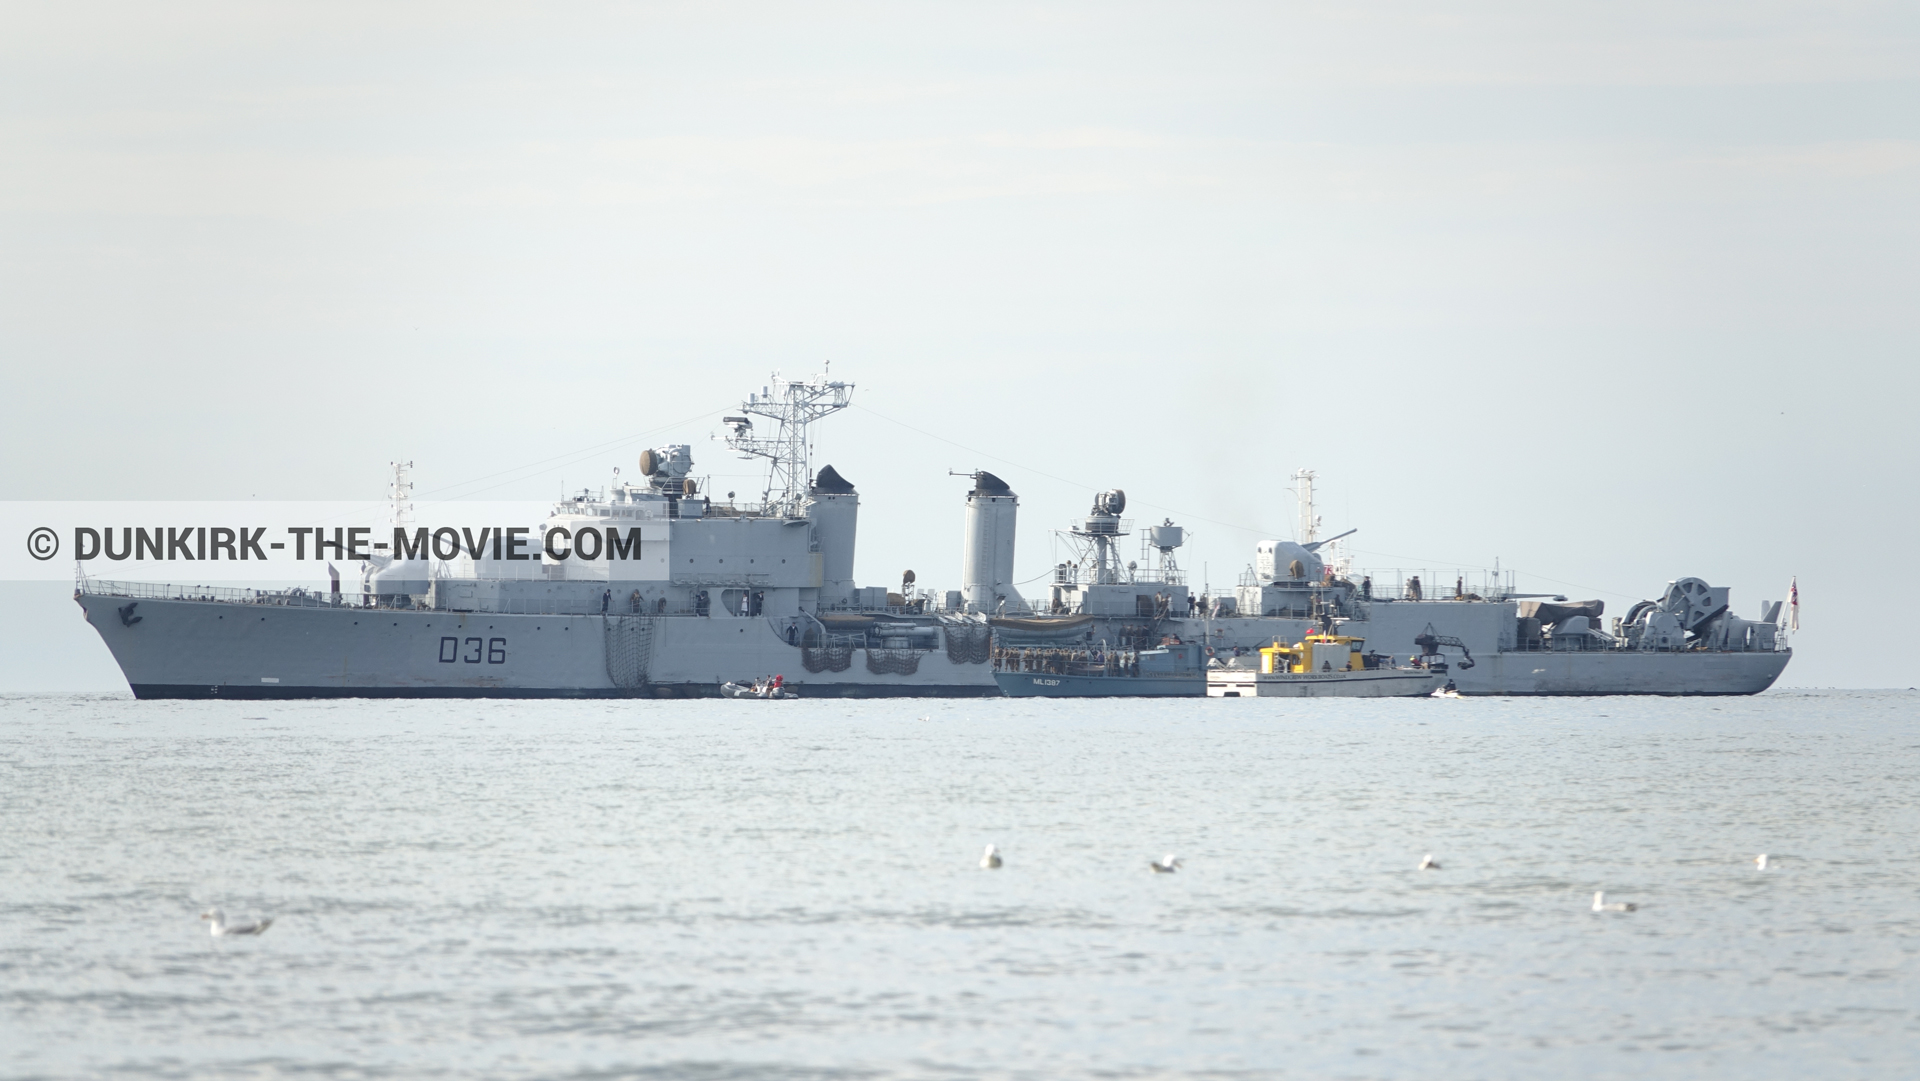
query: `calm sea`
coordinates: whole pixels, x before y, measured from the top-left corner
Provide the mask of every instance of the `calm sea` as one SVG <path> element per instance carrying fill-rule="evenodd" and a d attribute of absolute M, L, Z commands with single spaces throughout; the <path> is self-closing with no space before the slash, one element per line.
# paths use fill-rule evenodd
<path fill-rule="evenodd" d="M 1920 694 L 1831 691 L 1727 700 L 1577 699 L 1349 702 L 1135 701 L 160 703 L 71 695 L 0 698 L 0 1074 L 8 1077 L 1131 1078 L 1920 1077 Z M 212 940 L 196 916 L 207 905 L 276 919 L 261 939 Z M 1639 911 L 1593 914 L 1595 889 Z M 986 843 L 1006 853 L 1001 871 L 977 867 Z M 1181 872 L 1156 876 L 1146 863 L 1174 852 Z"/>

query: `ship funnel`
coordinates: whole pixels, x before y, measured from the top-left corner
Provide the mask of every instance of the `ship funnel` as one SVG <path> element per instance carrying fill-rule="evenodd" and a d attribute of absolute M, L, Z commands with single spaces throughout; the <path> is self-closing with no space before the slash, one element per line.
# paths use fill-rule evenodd
<path fill-rule="evenodd" d="M 852 494 L 855 490 L 852 483 L 844 479 L 831 465 L 827 465 L 818 473 L 813 482 L 810 494 Z"/>
<path fill-rule="evenodd" d="M 821 608 L 846 607 L 854 601 L 854 560 L 859 498 L 854 486 L 829 465 L 819 471 L 809 488 L 806 515 L 811 522 L 820 560 L 819 604 Z"/>
<path fill-rule="evenodd" d="M 990 472 L 980 471 L 969 475 L 975 480 L 975 492 L 982 494 L 1012 494 L 1010 487 L 1007 483 Z"/>
<path fill-rule="evenodd" d="M 967 497 L 961 592 L 963 602 L 970 611 L 989 613 L 1024 607 L 1024 602 L 1012 582 L 1018 497 L 1003 480 L 984 470 L 968 474 L 976 482 Z"/>

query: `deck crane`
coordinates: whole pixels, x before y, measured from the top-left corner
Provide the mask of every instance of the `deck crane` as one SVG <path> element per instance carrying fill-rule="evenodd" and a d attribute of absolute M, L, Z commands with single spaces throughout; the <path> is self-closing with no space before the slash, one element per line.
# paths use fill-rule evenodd
<path fill-rule="evenodd" d="M 1462 671 L 1470 669 L 1475 665 L 1468 648 L 1462 640 L 1456 637 L 1435 634 L 1433 626 L 1429 623 L 1422 634 L 1415 636 L 1414 643 L 1421 648 L 1423 657 L 1438 657 L 1443 656 L 1440 651 L 1442 647 L 1458 648 L 1463 656 L 1459 666 Z"/>

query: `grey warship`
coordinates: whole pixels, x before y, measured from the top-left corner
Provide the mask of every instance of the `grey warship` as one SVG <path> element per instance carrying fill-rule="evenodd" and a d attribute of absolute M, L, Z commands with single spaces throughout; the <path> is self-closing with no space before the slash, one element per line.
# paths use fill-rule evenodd
<path fill-rule="evenodd" d="M 1317 540 L 1310 470 L 1294 474 L 1301 501 L 1300 540 L 1260 540 L 1236 587 L 1217 596 L 1195 597 L 1175 557 L 1184 533 L 1170 522 L 1142 531 L 1140 559 L 1126 560 L 1119 546 L 1133 531 L 1121 490 L 1099 493 L 1088 515 L 1058 535 L 1076 549 L 1077 559 L 1056 566 L 1039 618 L 997 619 L 995 665 L 1023 696 L 1129 695 L 1131 680 L 1036 682 L 1019 678 L 1033 650 L 1043 647 L 1078 672 L 1094 654 L 1112 648 L 1153 649 L 1179 643 L 1200 643 L 1209 669 L 1254 667 L 1262 649 L 1319 635 L 1349 636 L 1445 677 L 1462 695 L 1751 695 L 1771 687 L 1793 656 L 1780 625 L 1782 602 L 1763 600 L 1753 621 L 1733 614 L 1729 590 L 1692 577 L 1671 581 L 1660 596 L 1638 602 L 1606 626 L 1602 601 L 1516 594 L 1497 571 L 1475 590 L 1458 579 L 1450 595 L 1435 597 L 1417 575 L 1376 590 L 1372 576 L 1352 572 L 1344 557 L 1330 563 L 1323 554 L 1343 536 Z"/>
<path fill-rule="evenodd" d="M 850 404 L 854 384 L 830 379 L 776 380 L 725 419 L 730 449 L 769 463 L 766 497 L 754 503 L 715 500 L 699 489 L 690 447 L 676 444 L 642 452 L 639 479 L 561 501 L 532 532 L 541 540 L 532 559 L 486 547 L 452 562 L 372 556 L 363 562 L 358 593 L 177 587 L 81 579 L 75 597 L 140 698 L 485 697 L 719 697 L 728 683 L 778 673 L 801 696 L 991 696 L 999 693 L 988 671 L 991 632 L 983 617 L 918 592 L 910 597 L 886 587 L 855 587 L 853 571 L 860 498 L 856 488 L 829 464 L 815 473 L 809 467 L 810 425 Z M 1012 498 L 984 492 L 974 515 L 987 543 L 970 559 L 1003 563 L 976 576 L 1002 581 L 1012 576 Z M 402 471 L 393 489 L 396 528 L 403 528 L 406 480 Z M 568 559 L 564 536 L 584 558 L 587 542 L 606 549 L 603 559 Z"/>
<path fill-rule="evenodd" d="M 811 470 L 809 426 L 850 404 L 853 384 L 825 378 L 775 381 L 726 418 L 729 449 L 768 461 L 769 485 L 760 501 L 715 500 L 697 481 L 690 447 L 672 444 L 642 453 L 638 478 L 558 502 L 531 532 L 541 539 L 537 556 L 517 562 L 497 547 L 454 560 L 375 555 L 361 562 L 358 592 L 181 587 L 80 578 L 74 597 L 140 698 L 488 697 L 529 698 L 715 697 L 728 683 L 781 673 L 798 697 L 998 696 L 1023 657 L 1055 656 L 1080 675 L 1097 655 L 1103 674 L 1123 670 L 1173 678 L 1074 681 L 1082 694 L 1181 693 L 1205 686 L 1195 665 L 1225 666 L 1272 643 L 1337 632 L 1447 672 L 1463 694 L 1753 694 L 1773 684 L 1792 654 L 1775 632 L 1778 605 L 1754 622 L 1732 616 L 1726 590 L 1684 578 L 1603 630 L 1599 602 L 1561 603 L 1488 590 L 1435 599 L 1402 585 L 1387 596 L 1322 559 L 1323 541 L 1261 541 L 1241 586 L 1200 606 L 1176 560 L 1185 532 L 1170 521 L 1141 531 L 1141 560 L 1125 560 L 1119 545 L 1133 534 L 1122 491 L 1103 492 L 1064 535 L 1081 550 L 1031 602 L 1013 584 L 1018 497 L 1004 480 L 984 471 L 968 474 L 960 590 L 919 587 L 909 571 L 895 586 L 856 586 L 853 573 L 860 493 L 833 465 Z M 408 524 L 404 469 L 392 489 L 396 530 Z"/>

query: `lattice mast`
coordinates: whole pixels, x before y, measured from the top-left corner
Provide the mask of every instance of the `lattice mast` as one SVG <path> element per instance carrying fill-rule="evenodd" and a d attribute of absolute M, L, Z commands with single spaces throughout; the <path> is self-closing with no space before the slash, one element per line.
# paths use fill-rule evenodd
<path fill-rule="evenodd" d="M 1082 557 L 1082 561 L 1090 564 L 1092 585 L 1125 584 L 1132 582 L 1135 566 L 1123 566 L 1118 546 L 1120 538 L 1129 534 L 1131 523 L 1120 518 L 1126 506 L 1125 491 L 1114 489 L 1097 493 L 1088 517 L 1077 520 L 1066 535 Z"/>
<path fill-rule="evenodd" d="M 411 479 L 413 461 L 401 462 L 389 462 L 393 470 L 393 479 L 390 485 L 390 500 L 392 524 L 397 528 L 411 527 L 413 521 L 413 511 L 412 494 L 414 485 Z"/>
<path fill-rule="evenodd" d="M 1310 546 L 1317 542 L 1323 518 L 1316 512 L 1314 501 L 1314 484 L 1317 474 L 1316 470 L 1301 468 L 1291 475 L 1298 501 L 1298 543 Z M 1341 539 L 1345 534 L 1329 539 L 1322 555 L 1324 564 L 1336 578 L 1350 577 L 1354 558 L 1346 551 Z"/>
<path fill-rule="evenodd" d="M 1310 544 L 1316 540 L 1321 518 L 1315 513 L 1313 487 L 1316 471 L 1309 469 L 1299 469 L 1292 476 L 1297 497 L 1299 518 L 1297 529 L 1299 543 L 1303 545 Z"/>
<path fill-rule="evenodd" d="M 853 383 L 830 380 L 825 374 L 809 380 L 784 380 L 775 372 L 770 384 L 741 404 L 740 410 L 747 415 L 722 418 L 732 429 L 725 442 L 744 457 L 761 457 L 769 460 L 769 477 L 764 499 L 768 505 L 795 514 L 807 497 L 811 480 L 808 425 L 850 405 Z M 765 437 L 754 432 L 753 415 L 774 421 L 774 433 Z"/>

